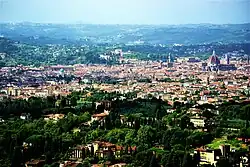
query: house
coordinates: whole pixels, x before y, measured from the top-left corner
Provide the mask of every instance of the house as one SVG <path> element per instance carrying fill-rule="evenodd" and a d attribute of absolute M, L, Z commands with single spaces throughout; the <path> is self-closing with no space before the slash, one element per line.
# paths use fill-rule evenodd
<path fill-rule="evenodd" d="M 10 96 L 18 96 L 22 93 L 21 92 L 20 88 L 14 87 L 9 87 L 7 90 L 7 95 Z"/>
<path fill-rule="evenodd" d="M 72 147 L 70 155 L 70 159 L 82 159 L 86 158 L 87 150 L 87 148 L 90 153 L 90 148 L 89 150 L 87 146 L 77 146 L 73 148 Z"/>
<path fill-rule="evenodd" d="M 174 113 L 176 109 L 167 109 L 167 113 Z"/>
<path fill-rule="evenodd" d="M 121 151 L 125 150 L 125 147 L 116 145 L 108 142 L 106 142 L 97 141 L 93 143 L 95 155 L 100 157 L 104 157 L 110 154 L 110 152 L 114 154 L 116 158 L 117 157 L 121 157 L 120 156 Z M 136 146 L 132 147 L 128 147 L 127 151 L 129 151 L 126 153 L 131 154 L 136 151 Z"/>
<path fill-rule="evenodd" d="M 240 167 L 248 167 L 249 165 L 249 158 L 246 156 L 242 156 L 241 158 Z"/>
<path fill-rule="evenodd" d="M 43 167 L 45 164 L 45 160 L 32 160 L 30 161 L 29 161 L 25 163 L 25 167 Z"/>
<path fill-rule="evenodd" d="M 31 119 L 31 114 L 29 113 L 22 113 L 20 117 L 20 119 L 27 120 Z"/>
<path fill-rule="evenodd" d="M 104 107 L 104 110 L 108 110 L 108 112 L 111 108 L 111 101 L 107 100 L 104 100 L 100 102 L 96 102 L 96 110 L 97 108 L 97 107 L 101 105 L 102 106 Z"/>
<path fill-rule="evenodd" d="M 104 167 L 104 164 L 92 164 L 92 166 L 90 167 Z"/>
<path fill-rule="evenodd" d="M 91 122 L 96 121 L 103 120 L 107 115 L 108 117 L 109 113 L 108 111 L 104 111 L 103 113 L 95 114 L 94 113 L 91 117 Z"/>
<path fill-rule="evenodd" d="M 198 155 L 197 157 L 199 157 L 199 161 L 201 165 L 206 164 L 214 165 L 216 166 L 217 161 L 220 159 L 230 160 L 235 154 L 236 153 L 234 149 L 232 150 L 231 151 L 230 145 L 224 145 L 224 144 L 219 146 L 219 149 L 213 149 L 199 148 L 195 149 L 194 153 Z M 249 153 L 245 153 L 247 154 L 242 154 L 239 161 L 238 161 L 238 165 L 241 167 L 245 167 L 249 166 L 249 164 L 248 157 Z M 238 160 L 234 159 L 235 160 L 237 161 Z"/>
<path fill-rule="evenodd" d="M 242 141 L 244 143 L 249 144 L 250 142 L 250 138 L 237 138 L 238 141 Z"/>
<path fill-rule="evenodd" d="M 62 163 L 60 163 L 59 167 L 79 167 L 83 165 L 79 162 L 66 161 Z"/>
<path fill-rule="evenodd" d="M 188 108 L 190 109 L 186 112 L 189 114 L 197 114 L 201 113 L 201 109 L 195 108 Z"/>
<path fill-rule="evenodd" d="M 93 143 L 81 146 L 77 146 L 71 149 L 70 159 L 83 159 L 87 157 L 90 154 L 94 155 L 98 157 L 106 157 L 112 154 L 116 157 L 120 157 L 121 152 L 125 150 L 126 150 L 126 148 L 122 146 L 119 146 L 108 142 L 98 141 L 93 142 Z M 132 147 L 128 147 L 127 150 L 127 154 L 131 154 L 136 151 L 136 146 Z"/>
<path fill-rule="evenodd" d="M 44 115 L 44 120 L 49 121 L 47 120 L 52 120 L 56 121 L 60 119 L 63 119 L 65 115 L 63 114 L 47 114 L 49 115 Z"/>
<path fill-rule="evenodd" d="M 205 127 L 205 122 L 206 118 L 205 117 L 197 116 L 192 116 L 194 117 L 190 117 L 190 123 L 191 121 L 194 125 L 194 127 L 203 128 Z"/>
<path fill-rule="evenodd" d="M 125 163 L 118 163 L 120 164 L 116 164 L 109 166 L 112 167 L 124 167 L 128 165 Z"/>
<path fill-rule="evenodd" d="M 1 118 L 0 119 L 0 123 L 6 122 L 5 121 L 5 120 Z"/>
<path fill-rule="evenodd" d="M 209 149 L 199 148 L 197 149 L 193 152 L 199 155 L 198 157 L 200 157 L 200 164 L 205 164 L 216 165 L 217 162 L 222 154 L 220 149 L 215 149 L 217 150 Z"/>

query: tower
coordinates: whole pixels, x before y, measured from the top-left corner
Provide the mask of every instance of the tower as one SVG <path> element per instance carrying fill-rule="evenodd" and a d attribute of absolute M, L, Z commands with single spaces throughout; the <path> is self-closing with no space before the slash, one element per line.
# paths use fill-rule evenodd
<path fill-rule="evenodd" d="M 208 75 L 207 80 L 207 85 L 210 85 L 210 77 Z"/>
<path fill-rule="evenodd" d="M 169 53 L 168 58 L 168 63 L 173 63 L 174 61 L 174 59 L 171 55 L 171 53 Z"/>
<path fill-rule="evenodd" d="M 119 50 L 119 54 L 120 58 L 119 56 L 119 62 L 122 63 L 123 63 L 124 59 L 123 58 L 123 54 L 122 50 Z"/>
<path fill-rule="evenodd" d="M 228 54 L 226 54 L 225 57 L 226 64 L 229 65 L 230 63 L 230 59 Z"/>
<path fill-rule="evenodd" d="M 120 52 L 120 59 L 123 59 L 123 53 L 121 49 Z"/>

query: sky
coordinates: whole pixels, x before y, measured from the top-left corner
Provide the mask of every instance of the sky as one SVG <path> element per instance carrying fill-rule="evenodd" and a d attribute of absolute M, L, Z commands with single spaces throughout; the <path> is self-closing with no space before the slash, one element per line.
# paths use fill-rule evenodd
<path fill-rule="evenodd" d="M 250 0 L 0 0 L 0 22 L 25 22 L 48 23 L 76 23 L 99 24 L 197 24 L 201 23 L 222 24 L 234 24 L 250 22 Z"/>

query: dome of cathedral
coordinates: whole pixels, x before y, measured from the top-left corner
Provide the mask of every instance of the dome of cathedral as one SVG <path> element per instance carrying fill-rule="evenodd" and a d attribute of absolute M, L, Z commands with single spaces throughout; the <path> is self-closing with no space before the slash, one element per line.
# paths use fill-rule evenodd
<path fill-rule="evenodd" d="M 215 53 L 215 51 L 212 52 L 214 53 L 210 56 L 208 60 L 208 64 L 212 65 L 216 65 L 220 64 L 220 60 L 219 59 Z"/>

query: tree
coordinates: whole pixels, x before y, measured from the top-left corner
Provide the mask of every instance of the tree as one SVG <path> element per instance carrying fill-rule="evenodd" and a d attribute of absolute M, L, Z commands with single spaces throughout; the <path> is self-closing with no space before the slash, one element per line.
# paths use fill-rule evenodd
<path fill-rule="evenodd" d="M 91 167 L 91 165 L 89 161 L 85 160 L 84 162 L 83 160 L 82 167 Z"/>
<path fill-rule="evenodd" d="M 94 153 L 95 155 L 94 151 L 94 147 L 95 146 L 91 145 L 91 150 L 90 150 L 92 158 L 93 156 L 94 158 Z"/>
<path fill-rule="evenodd" d="M 150 167 L 160 167 L 159 163 L 157 161 L 155 154 L 154 154 L 151 159 L 149 166 Z"/>
<path fill-rule="evenodd" d="M 115 158 L 115 156 L 112 150 L 110 148 L 108 151 L 107 160 L 111 162 L 112 164 L 114 162 Z"/>
<path fill-rule="evenodd" d="M 130 145 L 132 145 L 134 142 L 134 138 L 136 138 L 136 131 L 131 129 L 132 130 L 127 131 L 126 133 L 125 140 L 125 144 Z"/>
<path fill-rule="evenodd" d="M 212 135 L 210 133 L 202 132 L 195 132 L 193 133 L 189 136 L 188 136 L 186 140 L 187 144 L 187 145 L 191 145 L 193 147 L 198 147 L 203 146 L 207 144 L 211 143 L 211 142 L 213 139 Z"/>
<path fill-rule="evenodd" d="M 86 157 L 86 149 L 84 147 L 82 150 L 82 157 L 80 158 L 85 159 Z"/>
<path fill-rule="evenodd" d="M 231 167 L 231 166 L 228 160 L 223 158 L 220 158 L 216 164 L 216 167 Z"/>
<path fill-rule="evenodd" d="M 180 124 L 180 128 L 183 130 L 188 127 L 188 126 L 190 122 L 190 118 L 186 115 L 185 115 L 181 117 Z"/>
<path fill-rule="evenodd" d="M 193 160 L 191 155 L 187 153 L 185 153 L 183 160 L 182 167 L 195 167 L 195 164 Z"/>
<path fill-rule="evenodd" d="M 169 152 L 165 152 L 162 157 L 161 159 L 161 163 L 164 167 L 168 167 L 169 165 L 169 159 L 170 153 Z"/>
<path fill-rule="evenodd" d="M 242 115 L 241 116 L 243 120 L 246 120 L 246 128 L 250 127 L 249 126 L 250 116 L 250 105 L 247 105 L 241 108 L 242 112 Z"/>
<path fill-rule="evenodd" d="M 50 151 L 46 153 L 45 160 L 46 165 L 47 164 L 51 164 L 53 162 L 52 159 L 52 155 Z"/>
<path fill-rule="evenodd" d="M 133 159 L 131 155 L 122 155 L 121 158 L 122 162 L 129 164 L 132 163 L 132 159 Z"/>
<path fill-rule="evenodd" d="M 21 149 L 21 147 L 18 147 L 18 146 L 14 148 L 14 151 L 11 163 L 11 167 L 17 167 L 22 166 L 23 160 Z"/>
<path fill-rule="evenodd" d="M 138 144 L 143 144 L 149 146 L 147 147 L 151 147 L 154 141 L 155 141 L 156 131 L 155 129 L 150 126 L 146 125 L 147 126 L 143 126 L 138 130 L 137 135 L 137 140 Z"/>
<path fill-rule="evenodd" d="M 73 106 L 77 106 L 77 97 L 73 96 L 70 98 L 70 105 Z"/>
<path fill-rule="evenodd" d="M 160 99 L 156 99 L 157 103 L 157 105 L 155 111 L 155 118 L 159 119 L 158 120 L 162 118 L 166 113 L 166 111 L 164 107 L 163 106 L 163 101 Z"/>
<path fill-rule="evenodd" d="M 171 167 L 181 167 L 183 160 L 184 155 L 184 151 L 174 150 L 176 151 L 172 151 L 169 156 L 168 163 L 169 165 L 170 163 Z"/>
<path fill-rule="evenodd" d="M 128 154 L 128 150 L 129 146 L 127 144 L 124 151 L 124 154 Z"/>
<path fill-rule="evenodd" d="M 112 124 L 109 116 L 106 116 L 104 119 L 104 126 L 106 130 L 108 130 L 112 129 Z"/>
<path fill-rule="evenodd" d="M 146 151 L 141 151 L 143 152 L 138 152 L 136 155 L 135 160 L 136 158 L 136 166 L 140 166 L 147 167 L 149 164 L 152 156 L 152 152 Z"/>

